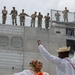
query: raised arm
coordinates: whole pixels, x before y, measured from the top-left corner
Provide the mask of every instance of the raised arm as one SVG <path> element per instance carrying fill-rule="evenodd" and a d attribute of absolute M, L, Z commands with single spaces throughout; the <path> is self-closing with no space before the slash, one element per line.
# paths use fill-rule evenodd
<path fill-rule="evenodd" d="M 37 40 L 38 46 L 39 49 L 41 54 L 46 60 L 55 64 L 55 65 L 59 65 L 61 62 L 63 60 L 58 57 L 51 55 L 43 46 L 40 40 Z"/>

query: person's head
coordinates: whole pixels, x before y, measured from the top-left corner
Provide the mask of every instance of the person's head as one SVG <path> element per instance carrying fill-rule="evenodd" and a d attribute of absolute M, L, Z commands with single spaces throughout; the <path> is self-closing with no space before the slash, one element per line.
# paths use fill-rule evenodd
<path fill-rule="evenodd" d="M 22 12 L 24 12 L 24 9 L 22 9 Z"/>
<path fill-rule="evenodd" d="M 58 57 L 63 58 L 61 59 L 68 57 L 69 57 L 69 51 L 65 51 L 67 52 L 58 52 Z"/>
<path fill-rule="evenodd" d="M 41 12 L 39 12 L 39 15 L 41 15 Z"/>
<path fill-rule="evenodd" d="M 39 60 L 32 60 L 29 65 L 31 70 L 32 70 L 36 72 L 40 72 L 43 66 L 43 63 Z"/>
<path fill-rule="evenodd" d="M 14 11 L 15 9 L 15 7 L 11 7 L 13 8 Z"/>
<path fill-rule="evenodd" d="M 4 6 L 4 9 L 6 9 L 6 6 Z"/>
<path fill-rule="evenodd" d="M 61 49 L 60 47 L 58 51 L 57 49 L 58 53 L 58 57 L 63 58 L 61 59 L 68 57 L 69 57 L 69 53 L 70 47 L 61 47 Z"/>
<path fill-rule="evenodd" d="M 37 14 L 36 10 L 34 14 Z"/>
<path fill-rule="evenodd" d="M 49 15 L 49 13 L 46 14 Z"/>
<path fill-rule="evenodd" d="M 64 8 L 67 9 L 67 7 Z"/>

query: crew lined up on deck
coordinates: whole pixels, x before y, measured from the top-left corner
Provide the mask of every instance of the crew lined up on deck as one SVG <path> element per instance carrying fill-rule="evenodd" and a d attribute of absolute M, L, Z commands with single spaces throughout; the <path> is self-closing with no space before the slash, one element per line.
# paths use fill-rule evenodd
<path fill-rule="evenodd" d="M 25 26 L 25 16 L 32 18 L 31 19 L 31 23 L 30 21 L 31 25 L 29 26 L 34 27 L 35 27 L 35 21 L 37 17 L 38 19 L 37 23 L 38 22 L 37 24 L 39 25 L 36 27 L 41 28 L 42 28 L 42 20 L 43 16 L 40 11 L 39 13 L 38 11 L 38 16 L 36 10 L 31 16 L 24 12 L 24 9 L 22 9 L 22 12 L 18 15 L 18 11 L 14 8 L 16 7 L 11 7 L 13 8 L 10 13 L 10 14 L 12 18 L 12 25 L 17 25 L 17 15 L 18 17 L 19 15 L 20 22 L 20 26 Z M 2 11 L 2 24 L 6 24 L 6 22 L 8 11 L 6 10 L 6 6 L 4 6 L 4 9 Z M 45 14 L 44 20 L 45 18 L 45 26 L 47 30 L 49 26 L 50 17 L 48 12 L 46 16 Z"/>
<path fill-rule="evenodd" d="M 38 12 L 38 16 L 36 10 L 31 16 L 24 12 L 24 9 L 22 9 L 22 12 L 18 15 L 18 11 L 14 8 L 16 7 L 11 7 L 13 8 L 10 13 L 10 14 L 12 18 L 12 25 L 17 25 L 17 15 L 18 17 L 19 15 L 20 22 L 20 26 L 25 26 L 25 16 L 32 18 L 31 19 L 31 23 L 30 21 L 31 25 L 29 26 L 34 27 L 35 27 L 35 24 L 36 20 L 35 22 L 36 18 L 38 19 L 37 23 L 37 27 L 40 28 L 42 28 L 42 20 L 44 17 L 45 21 L 45 28 L 48 29 L 49 28 L 50 18 L 49 13 L 46 14 L 48 15 L 43 16 L 41 12 Z M 6 22 L 8 11 L 6 10 L 6 6 L 4 6 L 4 9 L 2 11 L 2 24 L 6 24 Z M 64 8 L 66 9 L 62 12 L 63 14 L 64 21 L 68 21 L 68 15 L 69 9 L 68 11 L 67 7 Z M 56 21 L 60 21 L 60 16 L 61 16 L 59 12 L 57 10 L 54 16 L 56 17 Z"/>

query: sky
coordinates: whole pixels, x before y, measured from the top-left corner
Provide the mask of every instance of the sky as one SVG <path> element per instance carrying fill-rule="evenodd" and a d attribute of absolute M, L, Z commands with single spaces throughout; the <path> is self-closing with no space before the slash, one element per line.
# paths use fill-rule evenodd
<path fill-rule="evenodd" d="M 68 11 L 74 12 L 75 10 L 75 0 L 0 0 L 0 10 L 2 10 L 5 5 L 8 11 L 9 14 L 10 12 L 11 11 L 13 6 L 15 7 L 19 14 L 23 8 L 27 14 L 28 13 L 30 16 L 33 12 L 34 14 L 34 11 L 40 12 L 45 15 L 46 13 L 50 12 L 51 9 L 60 10 L 64 10 L 65 6 L 66 7 L 70 10 Z"/>

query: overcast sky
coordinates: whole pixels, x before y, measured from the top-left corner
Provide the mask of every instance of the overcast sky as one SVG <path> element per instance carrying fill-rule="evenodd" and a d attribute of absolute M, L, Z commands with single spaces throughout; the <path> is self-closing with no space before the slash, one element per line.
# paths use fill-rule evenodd
<path fill-rule="evenodd" d="M 49 12 L 50 12 L 51 9 L 62 10 L 64 10 L 64 7 L 67 7 L 69 10 L 70 11 L 74 12 L 75 10 L 75 0 L 0 0 L 0 10 L 2 10 L 4 6 L 6 6 L 9 14 L 13 6 L 16 7 L 16 8 L 18 11 L 19 14 L 23 8 L 24 9 L 26 10 L 24 11 L 30 15 L 33 13 L 35 12 L 33 11 L 42 12 L 40 13 L 45 14 Z"/>

